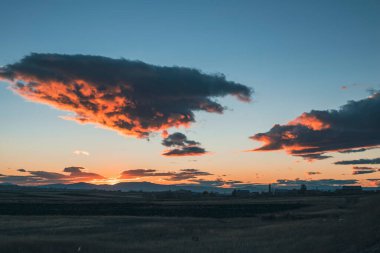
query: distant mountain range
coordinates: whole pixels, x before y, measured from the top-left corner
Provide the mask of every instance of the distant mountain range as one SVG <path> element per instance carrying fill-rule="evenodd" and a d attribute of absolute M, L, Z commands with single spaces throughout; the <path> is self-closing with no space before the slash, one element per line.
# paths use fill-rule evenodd
<path fill-rule="evenodd" d="M 97 190 L 120 191 L 137 191 L 150 192 L 171 191 L 186 190 L 194 192 L 204 192 L 204 191 L 220 193 L 225 194 L 230 194 L 235 188 L 224 188 L 213 186 L 208 186 L 193 184 L 175 184 L 169 185 L 157 184 L 149 182 L 123 182 L 112 185 L 105 184 L 99 185 L 88 183 L 82 182 L 77 183 L 67 184 L 51 184 L 35 186 L 26 186 L 29 187 L 33 187 L 45 189 L 56 189 L 79 190 Z M 241 190 L 247 190 L 251 192 L 264 192 L 268 191 L 268 185 L 253 185 L 251 186 L 247 186 L 236 188 Z M 324 191 L 333 191 L 342 188 L 337 186 L 326 186 L 324 187 L 320 187 L 317 189 Z M 284 190 L 299 189 L 299 187 L 281 186 L 276 186 L 275 189 Z M 7 187 L 22 187 L 15 184 L 7 183 L 0 183 L 0 186 Z M 380 187 L 363 187 L 363 190 L 380 190 Z M 310 189 L 314 189 L 311 186 Z"/>
<path fill-rule="evenodd" d="M 208 186 L 194 185 L 190 184 L 180 185 L 166 185 L 158 184 L 147 182 L 124 182 L 111 185 L 104 184 L 100 185 L 93 184 L 81 182 L 80 183 L 66 184 L 51 184 L 35 186 L 27 186 L 30 187 L 34 187 L 48 189 L 57 189 L 80 190 L 98 190 L 121 191 L 138 191 L 151 192 L 168 191 L 187 190 L 195 192 L 203 192 L 205 191 L 223 193 L 230 193 L 234 190 L 232 189 L 223 188 Z M 13 186 L 17 187 L 18 185 L 8 183 L 0 184 L 0 185 L 7 186 Z"/>

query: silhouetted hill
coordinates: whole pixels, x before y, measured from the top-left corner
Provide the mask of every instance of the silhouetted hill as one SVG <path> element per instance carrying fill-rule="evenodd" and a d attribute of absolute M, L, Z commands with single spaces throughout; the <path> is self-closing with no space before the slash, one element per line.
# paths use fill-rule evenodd
<path fill-rule="evenodd" d="M 62 184 L 51 184 L 39 186 L 37 187 L 41 188 L 58 189 L 81 190 L 89 190 L 93 189 L 104 190 L 109 190 L 132 191 L 142 191 L 149 192 L 162 191 L 166 191 L 189 190 L 195 192 L 202 192 L 206 191 L 211 192 L 225 193 L 229 193 L 234 189 L 226 189 L 215 187 L 204 186 L 198 185 L 167 185 L 157 184 L 149 182 L 121 182 L 123 183 L 118 183 L 114 185 L 108 185 L 104 184 L 102 185 L 98 185 L 87 183 Z"/>

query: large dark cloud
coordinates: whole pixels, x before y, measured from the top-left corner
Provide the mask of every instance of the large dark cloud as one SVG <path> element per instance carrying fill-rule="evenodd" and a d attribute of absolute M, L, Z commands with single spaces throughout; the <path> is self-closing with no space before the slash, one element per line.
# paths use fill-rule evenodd
<path fill-rule="evenodd" d="M 375 158 L 373 159 L 365 159 L 347 160 L 339 161 L 335 162 L 335 164 L 340 165 L 350 165 L 367 164 L 380 164 L 380 158 Z"/>
<path fill-rule="evenodd" d="M 178 172 L 158 172 L 157 170 L 153 169 L 134 169 L 132 170 L 127 170 L 122 172 L 119 178 L 122 179 L 129 179 L 145 177 L 166 177 L 165 179 L 168 181 L 180 181 L 185 180 L 194 179 L 201 176 L 207 176 L 214 175 L 208 172 L 202 171 L 201 171 L 197 169 L 182 169 Z"/>
<path fill-rule="evenodd" d="M 13 183 L 23 185 L 36 185 L 41 184 L 64 183 L 89 182 L 95 180 L 105 179 L 104 177 L 98 174 L 94 173 L 87 172 L 81 171 L 85 169 L 81 167 L 67 167 L 62 171 L 67 174 L 45 171 L 30 171 L 24 170 L 22 171 L 18 170 L 18 171 L 26 174 L 21 176 L 17 175 L 0 175 L 0 182 L 5 183 Z"/>
<path fill-rule="evenodd" d="M 322 155 L 326 152 L 339 151 L 349 152 L 362 151 L 367 148 L 376 146 L 380 144 L 380 92 L 375 92 L 369 97 L 365 99 L 357 101 L 351 101 L 337 110 L 320 111 L 314 110 L 308 113 L 304 113 L 294 120 L 285 125 L 275 125 L 269 132 L 257 134 L 251 137 L 254 140 L 263 142 L 263 146 L 254 150 L 255 151 L 286 150 L 291 155 L 303 157 L 307 159 L 325 159 L 329 157 Z"/>
<path fill-rule="evenodd" d="M 81 123 L 94 123 L 120 132 L 124 134 L 140 137 L 146 137 L 152 132 L 161 131 L 171 127 L 186 126 L 195 121 L 194 112 L 201 111 L 216 113 L 223 113 L 224 107 L 212 98 L 230 95 L 236 96 L 240 101 L 249 101 L 252 93 L 250 88 L 241 84 L 226 80 L 222 74 L 214 75 L 205 74 L 198 70 L 184 67 L 165 67 L 152 65 L 137 61 L 132 61 L 124 59 L 113 59 L 105 57 L 85 55 L 39 54 L 30 54 L 17 63 L 5 66 L 0 72 L 0 77 L 13 82 L 12 87 L 19 94 L 27 99 L 38 102 L 48 104 L 56 108 L 73 112 L 75 116 L 72 119 Z"/>
<path fill-rule="evenodd" d="M 162 155 L 167 156 L 197 156 L 206 154 L 207 152 L 204 148 L 200 147 L 200 143 L 192 140 L 188 140 L 186 136 L 187 135 L 177 132 L 170 135 L 163 139 L 162 144 L 163 145 L 167 147 L 171 147 L 171 149 L 170 150 L 166 150 Z"/>

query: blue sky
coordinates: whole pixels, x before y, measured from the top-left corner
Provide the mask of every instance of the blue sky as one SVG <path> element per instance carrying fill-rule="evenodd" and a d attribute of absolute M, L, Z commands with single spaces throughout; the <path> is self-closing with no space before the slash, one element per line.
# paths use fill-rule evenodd
<path fill-rule="evenodd" d="M 191 138 L 199 141 L 214 153 L 191 162 L 187 159 L 168 159 L 160 156 L 161 149 L 160 138 L 154 138 L 149 142 L 132 138 L 125 138 L 113 132 L 62 120 L 58 116 L 67 114 L 44 105 L 27 102 L 7 89 L 7 83 L 0 85 L 0 117 L 2 121 L 0 128 L 0 168 L 17 168 L 61 170 L 64 166 L 79 165 L 112 175 L 125 168 L 138 168 L 175 169 L 195 167 L 237 178 L 255 181 L 257 172 L 264 176 L 259 180 L 267 181 L 276 177 L 287 178 L 303 177 L 305 167 L 329 166 L 331 162 L 295 163 L 294 159 L 280 152 L 268 154 L 240 152 L 260 145 L 247 138 L 255 133 L 268 131 L 275 123 L 284 124 L 305 112 L 315 109 L 335 109 L 351 100 L 358 100 L 368 96 L 367 88 L 380 89 L 380 1 L 361 1 L 2 1 L 0 29 L 3 35 L 0 44 L 0 66 L 16 62 L 32 52 L 99 55 L 115 58 L 134 59 L 157 65 L 194 67 L 208 73 L 224 73 L 228 79 L 250 86 L 255 90 L 252 103 L 245 104 L 228 97 L 219 99 L 230 108 L 224 115 L 197 114 L 197 121 L 192 128 L 184 130 Z M 72 152 L 77 149 L 90 151 L 91 157 L 72 156 Z M 342 173 L 335 171 L 326 171 L 327 175 L 336 176 Z M 297 168 L 289 172 L 288 168 Z"/>

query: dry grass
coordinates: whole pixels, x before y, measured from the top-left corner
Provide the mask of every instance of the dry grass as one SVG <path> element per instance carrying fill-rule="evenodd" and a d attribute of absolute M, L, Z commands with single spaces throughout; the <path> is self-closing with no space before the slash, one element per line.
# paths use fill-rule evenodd
<path fill-rule="evenodd" d="M 104 252 L 110 253 L 117 252 L 186 252 L 190 253 L 211 252 L 245 252 L 249 253 L 290 252 L 327 253 L 331 252 L 352 253 L 369 253 L 380 252 L 380 196 L 366 196 L 355 199 L 342 197 L 338 198 L 318 197 L 305 200 L 315 204 L 303 209 L 272 214 L 268 217 L 264 215 L 251 218 L 218 219 L 204 218 L 172 218 L 150 217 L 102 216 L 81 217 L 73 216 L 0 216 L 0 252 L 12 253 L 83 252 L 99 253 Z"/>

